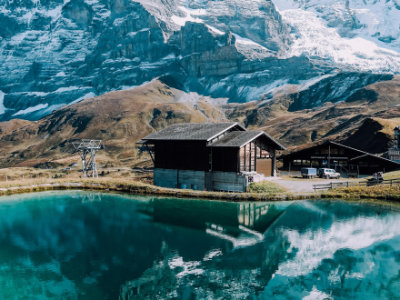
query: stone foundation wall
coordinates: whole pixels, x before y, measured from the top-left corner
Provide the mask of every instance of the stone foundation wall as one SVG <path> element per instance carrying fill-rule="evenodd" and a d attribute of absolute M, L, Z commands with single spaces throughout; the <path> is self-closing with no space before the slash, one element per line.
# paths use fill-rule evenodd
<path fill-rule="evenodd" d="M 154 169 L 154 184 L 158 186 L 172 188 L 176 188 L 200 190 L 241 192 L 245 192 L 247 187 L 247 178 L 243 175 L 232 172 L 215 172 L 197 171 L 187 170 L 165 169 L 158 169 Z"/>

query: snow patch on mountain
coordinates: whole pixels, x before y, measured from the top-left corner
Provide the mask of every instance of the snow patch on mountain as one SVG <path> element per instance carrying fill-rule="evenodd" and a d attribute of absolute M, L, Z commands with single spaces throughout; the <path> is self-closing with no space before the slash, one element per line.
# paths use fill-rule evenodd
<path fill-rule="evenodd" d="M 350 38 L 345 38 L 341 37 L 335 28 L 329 28 L 314 12 L 301 9 L 288 9 L 281 12 L 283 19 L 297 30 L 292 34 L 293 42 L 289 51 L 284 54 L 282 58 L 305 55 L 312 57 L 317 57 L 334 62 L 338 67 L 353 70 L 382 73 L 389 72 L 400 73 L 400 53 L 395 51 L 383 48 L 370 41 L 360 37 Z"/>
<path fill-rule="evenodd" d="M 400 2 L 397 0 L 377 0 L 373 1 L 357 0 L 348 1 L 325 0 L 272 0 L 280 12 L 293 9 L 301 9 L 315 13 L 328 27 L 335 28 L 342 37 L 353 37 L 357 36 L 371 41 L 382 47 L 394 50 L 399 52 L 400 46 Z"/>
<path fill-rule="evenodd" d="M 69 106 L 82 101 L 86 99 L 95 97 L 97 95 L 92 92 L 90 92 L 79 98 L 69 103 L 63 103 L 51 105 L 46 108 L 41 110 L 39 114 L 36 115 L 39 117 L 41 117 L 46 115 L 54 111 L 63 107 Z"/>
<path fill-rule="evenodd" d="M 47 102 L 46 104 L 39 104 L 32 107 L 29 107 L 23 110 L 21 110 L 13 114 L 13 116 L 17 116 L 24 115 L 41 110 L 42 110 L 48 107 L 48 106 Z"/>
<path fill-rule="evenodd" d="M 237 34 L 233 34 L 235 37 L 235 45 L 238 51 L 247 57 L 251 59 L 262 59 L 268 57 L 275 56 L 275 52 L 274 52 L 259 44 L 250 39 L 241 37 Z"/>
<path fill-rule="evenodd" d="M 81 97 L 75 100 L 68 104 L 65 105 L 71 105 L 77 103 L 86 99 L 95 97 L 98 95 L 94 94 L 96 93 L 90 92 Z"/>
<path fill-rule="evenodd" d="M 183 11 L 184 16 L 174 15 L 171 18 L 173 22 L 180 26 L 183 26 L 187 23 L 185 22 L 204 23 L 202 22 L 204 21 L 199 18 L 195 17 L 192 16 L 197 16 L 202 15 L 206 13 L 204 10 L 194 10 L 188 9 L 183 6 L 178 6 L 178 8 L 182 13 Z"/>
<path fill-rule="evenodd" d="M 206 24 L 206 26 L 210 29 L 212 33 L 219 35 L 223 35 L 226 33 L 222 31 L 217 29 L 217 28 L 214 27 Z"/>
<path fill-rule="evenodd" d="M 0 116 L 2 113 L 3 115 L 6 109 L 3 102 L 4 102 L 4 98 L 5 94 L 4 92 L 0 91 Z"/>

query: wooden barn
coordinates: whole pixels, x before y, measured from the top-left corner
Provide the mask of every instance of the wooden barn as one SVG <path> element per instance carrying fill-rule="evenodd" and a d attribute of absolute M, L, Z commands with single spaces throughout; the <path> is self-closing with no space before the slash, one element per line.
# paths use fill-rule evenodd
<path fill-rule="evenodd" d="M 287 154 L 280 157 L 283 161 L 284 166 L 282 167 L 286 170 L 299 170 L 303 167 L 328 168 L 334 169 L 344 175 L 354 176 L 363 175 L 371 175 L 375 172 L 383 171 L 386 172 L 400 169 L 400 164 L 394 161 L 357 149 L 332 141 L 327 141 L 322 143 Z"/>
<path fill-rule="evenodd" d="M 140 143 L 149 151 L 154 163 L 154 185 L 177 188 L 187 188 L 203 190 L 245 191 L 249 182 L 256 181 L 264 176 L 276 176 L 276 151 L 286 149 L 263 131 L 248 131 L 238 123 L 206 123 L 198 124 L 184 123 L 182 124 L 175 124 L 160 131 L 151 134 L 143 138 Z"/>

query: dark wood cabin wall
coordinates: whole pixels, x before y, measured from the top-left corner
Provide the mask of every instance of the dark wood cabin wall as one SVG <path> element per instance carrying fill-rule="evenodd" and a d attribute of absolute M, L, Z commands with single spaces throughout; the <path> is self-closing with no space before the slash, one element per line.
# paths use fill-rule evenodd
<path fill-rule="evenodd" d="M 238 153 L 239 149 L 237 148 L 230 148 L 226 147 L 228 148 L 213 148 L 212 151 L 212 170 L 215 171 L 234 172 L 238 172 Z"/>
<path fill-rule="evenodd" d="M 206 142 L 196 141 L 160 141 L 155 143 L 155 168 L 174 169 L 208 171 L 209 169 L 209 150 L 206 146 Z"/>

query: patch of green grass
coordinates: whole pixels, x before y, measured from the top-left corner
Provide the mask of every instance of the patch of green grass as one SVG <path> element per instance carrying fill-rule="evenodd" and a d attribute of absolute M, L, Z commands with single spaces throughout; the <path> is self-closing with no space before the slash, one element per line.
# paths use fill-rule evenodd
<path fill-rule="evenodd" d="M 256 193 L 271 194 L 273 195 L 286 192 L 286 189 L 275 183 L 268 181 L 263 181 L 261 182 L 255 183 L 251 183 L 248 187 L 248 192 L 252 193 Z"/>

